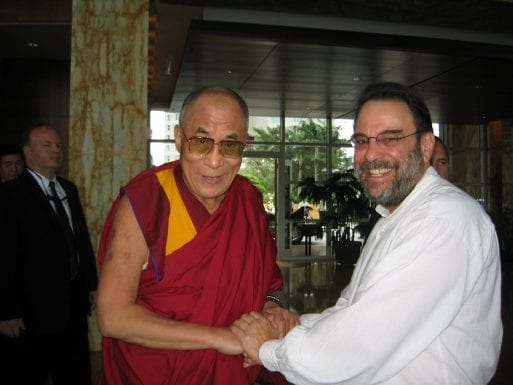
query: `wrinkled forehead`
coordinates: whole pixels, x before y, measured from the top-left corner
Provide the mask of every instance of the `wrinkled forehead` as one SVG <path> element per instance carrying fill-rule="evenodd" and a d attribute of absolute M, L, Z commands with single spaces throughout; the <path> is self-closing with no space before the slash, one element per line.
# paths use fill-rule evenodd
<path fill-rule="evenodd" d="M 201 105 L 203 106 L 208 105 L 217 108 L 221 109 L 232 108 L 238 110 L 239 114 L 246 115 L 243 107 L 237 99 L 232 95 L 222 91 L 214 90 L 210 90 L 200 95 L 186 107 L 186 111 L 196 105 Z"/>
<path fill-rule="evenodd" d="M 183 124 L 189 133 L 201 128 L 209 132 L 211 128 L 220 127 L 231 130 L 240 134 L 246 134 L 248 126 L 246 117 L 237 101 L 227 95 L 221 94 L 206 94 L 201 96 L 193 103 L 189 107 L 185 112 L 183 119 Z"/>

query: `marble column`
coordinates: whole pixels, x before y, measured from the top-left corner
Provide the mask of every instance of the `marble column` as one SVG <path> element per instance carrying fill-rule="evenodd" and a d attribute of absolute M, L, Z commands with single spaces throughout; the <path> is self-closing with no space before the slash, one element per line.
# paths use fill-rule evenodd
<path fill-rule="evenodd" d="M 79 186 L 93 244 L 96 248 L 101 229 L 109 209 L 121 186 L 146 167 L 148 128 L 147 84 L 148 74 L 148 36 L 149 0 L 73 0 L 72 13 L 71 82 L 69 147 L 69 176 Z M 99 336 L 92 335 L 93 349 L 99 348 Z M 93 317 L 91 324 L 93 331 L 96 325 Z"/>

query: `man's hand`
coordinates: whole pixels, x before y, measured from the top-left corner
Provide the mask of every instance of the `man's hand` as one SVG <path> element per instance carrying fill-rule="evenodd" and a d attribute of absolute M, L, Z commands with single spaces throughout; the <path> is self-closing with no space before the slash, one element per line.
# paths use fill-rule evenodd
<path fill-rule="evenodd" d="M 275 305 L 264 306 L 263 314 L 279 332 L 279 338 L 283 338 L 291 329 L 299 324 L 299 317 L 297 314 L 290 311 L 274 303 L 271 303 Z"/>
<path fill-rule="evenodd" d="M 243 315 L 238 321 L 235 321 L 231 328 L 234 333 L 239 337 L 247 364 L 260 364 L 259 353 L 260 346 L 266 341 L 270 339 L 275 339 L 279 338 L 279 332 L 263 314 L 256 312 L 252 312 Z"/>
<path fill-rule="evenodd" d="M 25 326 L 23 321 L 21 318 L 17 318 L 15 319 L 0 321 L 0 334 L 10 338 L 19 338 L 21 330 L 25 330 Z"/>

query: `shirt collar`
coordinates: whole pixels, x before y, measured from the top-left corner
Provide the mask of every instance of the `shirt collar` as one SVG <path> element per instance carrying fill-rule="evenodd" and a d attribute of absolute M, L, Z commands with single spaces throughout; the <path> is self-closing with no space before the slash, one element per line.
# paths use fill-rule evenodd
<path fill-rule="evenodd" d="M 31 169 L 27 168 L 27 169 L 38 183 L 41 188 L 46 192 L 48 190 L 48 186 L 51 181 L 52 181 L 57 185 L 59 185 L 56 177 L 55 175 L 53 179 L 49 179 L 43 175 Z"/>

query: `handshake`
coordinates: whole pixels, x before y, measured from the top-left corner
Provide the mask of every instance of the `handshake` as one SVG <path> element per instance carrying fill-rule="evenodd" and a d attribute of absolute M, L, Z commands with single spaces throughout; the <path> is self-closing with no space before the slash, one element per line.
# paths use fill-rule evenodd
<path fill-rule="evenodd" d="M 244 314 L 241 318 L 233 323 L 230 327 L 231 332 L 237 337 L 244 356 L 244 366 L 247 367 L 252 365 L 261 364 L 259 357 L 259 350 L 261 345 L 268 340 L 282 338 L 294 327 L 299 324 L 299 316 L 295 313 L 283 308 L 275 303 L 265 307 L 262 312 L 252 312 Z"/>

